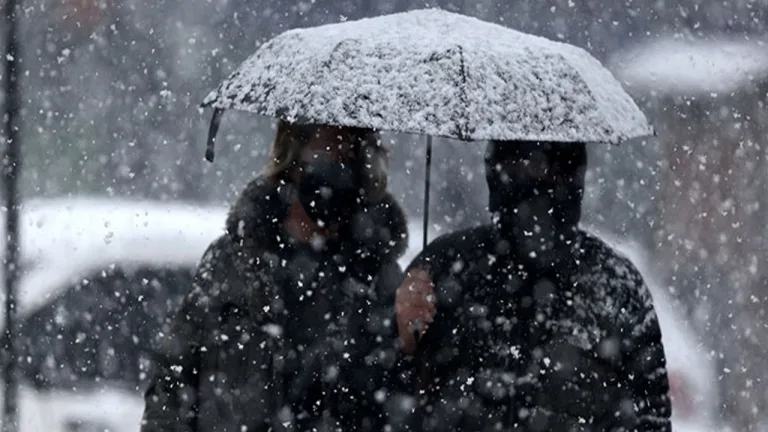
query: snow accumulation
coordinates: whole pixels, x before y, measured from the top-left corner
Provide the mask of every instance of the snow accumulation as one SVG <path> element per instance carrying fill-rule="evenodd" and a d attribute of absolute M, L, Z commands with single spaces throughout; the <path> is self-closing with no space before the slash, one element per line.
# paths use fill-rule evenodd
<path fill-rule="evenodd" d="M 124 200 L 118 199 L 77 199 L 33 200 L 23 207 L 20 222 L 23 277 L 19 286 L 19 313 L 24 315 L 43 305 L 71 283 L 91 272 L 114 264 L 125 265 L 145 263 L 156 265 L 195 265 L 211 242 L 223 233 L 227 209 L 223 207 L 199 207 L 175 203 Z M 32 268 L 24 269 L 25 263 Z"/>
<path fill-rule="evenodd" d="M 631 88 L 638 88 L 663 92 L 693 95 L 701 94 L 706 95 L 721 93 L 730 93 L 751 83 L 762 81 L 768 78 L 768 45 L 759 42 L 743 40 L 702 40 L 693 42 L 673 39 L 667 39 L 640 45 L 614 57 L 610 63 L 617 76 Z"/>
<path fill-rule="evenodd" d="M 613 75 L 584 49 L 523 33 L 473 18 L 436 9 L 425 9 L 360 20 L 288 31 L 265 43 L 204 100 L 203 106 L 240 110 L 295 121 L 363 127 L 472 140 L 500 139 L 605 142 L 613 143 L 653 133 L 644 115 Z"/>

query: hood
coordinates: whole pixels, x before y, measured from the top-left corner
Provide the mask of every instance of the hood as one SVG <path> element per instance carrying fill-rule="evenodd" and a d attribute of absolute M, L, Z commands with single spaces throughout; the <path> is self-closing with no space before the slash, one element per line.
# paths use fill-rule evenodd
<path fill-rule="evenodd" d="M 485 162 L 489 194 L 489 209 L 494 215 L 494 221 L 500 236 L 508 241 L 516 250 L 514 255 L 548 263 L 558 261 L 562 252 L 567 252 L 577 237 L 580 218 L 587 162 L 585 143 L 563 143 L 512 141 L 491 141 L 488 146 Z"/>
<path fill-rule="evenodd" d="M 486 150 L 485 163 L 486 178 L 489 190 L 489 209 L 494 212 L 503 212 L 516 207 L 524 200 L 529 200 L 534 189 L 539 189 L 553 206 L 561 208 L 560 213 L 570 215 L 569 222 L 577 226 L 580 218 L 587 163 L 586 145 L 582 143 L 561 143 L 518 141 L 490 141 Z M 542 208 L 535 211 L 546 212 L 551 208 Z M 524 159 L 527 163 L 515 163 Z"/>
<path fill-rule="evenodd" d="M 293 184 L 282 181 L 275 181 L 260 176 L 249 183 L 231 208 L 226 223 L 226 230 L 233 243 L 242 247 L 254 257 L 259 256 L 261 251 L 278 254 L 295 241 L 282 227 L 291 205 L 296 200 L 297 192 Z M 406 252 L 408 241 L 407 221 L 404 211 L 391 194 L 387 193 L 381 201 L 376 204 L 364 208 L 354 217 L 348 238 L 341 239 L 348 247 L 348 251 L 356 257 L 368 258 L 380 264 L 390 261 L 395 261 Z"/>

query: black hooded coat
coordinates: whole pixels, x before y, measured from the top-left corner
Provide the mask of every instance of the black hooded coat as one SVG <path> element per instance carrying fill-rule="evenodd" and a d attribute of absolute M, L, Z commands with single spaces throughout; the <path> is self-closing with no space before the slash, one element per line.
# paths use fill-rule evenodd
<path fill-rule="evenodd" d="M 231 210 L 225 235 L 213 242 L 201 260 L 191 294 L 186 298 L 172 327 L 157 349 L 157 370 L 145 397 L 143 432 L 166 431 L 215 432 L 332 430 L 351 431 L 381 431 L 387 422 L 387 399 L 396 388 L 398 352 L 393 309 L 395 291 L 402 280 L 402 272 L 396 261 L 407 248 L 407 225 L 403 211 L 391 196 L 357 214 L 352 233 L 320 250 L 295 241 L 282 226 L 297 190 L 291 185 L 259 178 L 249 184 Z"/>
<path fill-rule="evenodd" d="M 670 407 L 665 359 L 660 330 L 649 291 L 635 265 L 596 237 L 578 229 L 586 163 L 586 151 L 573 156 L 579 163 L 564 170 L 549 194 L 541 184 L 515 184 L 506 192 L 488 170 L 491 207 L 497 214 L 515 210 L 507 226 L 490 224 L 449 234 L 434 240 L 408 267 L 428 270 L 435 284 L 438 313 L 419 345 L 418 357 L 429 392 L 416 418 L 416 429 L 434 431 L 670 431 Z M 527 205 L 542 197 L 549 201 L 539 211 L 538 222 L 555 230 L 552 247 L 535 259 L 529 246 L 539 233 L 521 229 L 520 203 Z M 547 215 L 562 215 L 554 225 L 547 225 Z M 574 161 L 549 160 L 549 168 Z"/>

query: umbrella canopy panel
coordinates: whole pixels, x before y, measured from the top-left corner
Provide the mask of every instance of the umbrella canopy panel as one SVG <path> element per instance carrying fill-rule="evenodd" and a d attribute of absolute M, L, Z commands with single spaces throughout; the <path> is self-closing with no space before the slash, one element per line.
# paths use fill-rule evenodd
<path fill-rule="evenodd" d="M 202 106 L 220 109 L 234 109 L 294 121 L 371 128 L 471 140 L 521 140 L 603 142 L 613 143 L 654 133 L 645 116 L 609 71 L 597 60 L 581 48 L 512 30 L 473 18 L 436 9 L 415 11 L 285 32 L 264 44 L 203 101 Z"/>

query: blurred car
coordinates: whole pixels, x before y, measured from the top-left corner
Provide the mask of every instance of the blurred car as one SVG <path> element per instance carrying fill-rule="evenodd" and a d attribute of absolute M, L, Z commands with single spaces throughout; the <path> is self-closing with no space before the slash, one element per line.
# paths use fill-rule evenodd
<path fill-rule="evenodd" d="M 643 276 L 652 294 L 662 333 L 662 341 L 667 359 L 668 373 L 673 410 L 672 424 L 674 432 L 700 432 L 718 430 L 718 414 L 717 379 L 714 361 L 703 347 L 698 337 L 687 320 L 676 309 L 673 302 L 653 276 L 648 263 L 647 256 L 637 244 L 589 229 L 634 263 Z M 422 249 L 422 221 L 409 223 L 409 247 L 400 262 L 404 269 Z M 437 229 L 429 233 L 429 241 L 444 233 Z"/>
<path fill-rule="evenodd" d="M 149 350 L 152 339 L 168 331 L 170 320 L 184 296 L 189 290 L 196 265 L 210 242 L 223 232 L 227 208 L 198 206 L 167 202 L 138 201 L 115 199 L 59 199 L 28 202 L 21 212 L 21 278 L 18 290 L 18 314 L 20 325 L 20 349 L 23 361 L 19 366 L 24 386 L 20 400 L 20 424 L 22 432 L 44 430 L 54 432 L 136 432 L 139 428 L 143 405 L 142 393 L 152 372 Z"/>

